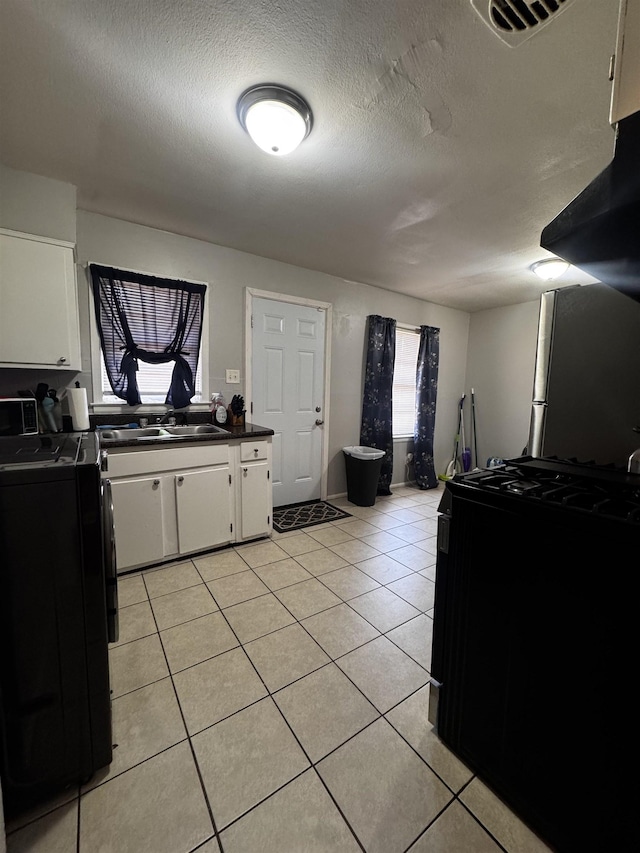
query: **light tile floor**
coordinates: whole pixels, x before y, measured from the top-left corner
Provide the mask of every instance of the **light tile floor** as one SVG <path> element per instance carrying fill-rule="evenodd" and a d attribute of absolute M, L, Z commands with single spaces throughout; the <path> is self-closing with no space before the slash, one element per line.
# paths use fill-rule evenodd
<path fill-rule="evenodd" d="M 8 853 L 289 853 L 505 853 L 542 853 L 549 849 L 439 741 L 427 719 L 436 554 L 436 518 L 441 489 L 423 492 L 404 486 L 369 508 L 356 507 L 344 499 L 332 501 L 352 514 L 350 518 L 283 535 L 120 578 L 120 642 L 110 648 L 115 752 L 113 763 L 80 790 L 72 790 L 9 825 Z"/>

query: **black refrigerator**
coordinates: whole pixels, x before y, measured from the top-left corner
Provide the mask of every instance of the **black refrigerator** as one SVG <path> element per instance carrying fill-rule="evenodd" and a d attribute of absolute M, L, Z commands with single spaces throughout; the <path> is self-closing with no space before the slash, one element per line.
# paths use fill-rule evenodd
<path fill-rule="evenodd" d="M 109 764 L 112 757 L 111 709 L 107 643 L 117 639 L 117 584 L 109 487 L 100 480 L 98 443 L 94 433 L 0 437 L 0 771 L 5 812 L 8 817 L 39 802 L 67 786 L 85 781 L 98 769 Z"/>

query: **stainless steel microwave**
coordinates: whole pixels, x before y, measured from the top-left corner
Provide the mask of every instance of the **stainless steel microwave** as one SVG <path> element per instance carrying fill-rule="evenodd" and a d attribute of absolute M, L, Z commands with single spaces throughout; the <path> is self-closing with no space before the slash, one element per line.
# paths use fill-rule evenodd
<path fill-rule="evenodd" d="M 33 398 L 0 398 L 0 436 L 38 434 L 38 424 L 37 401 Z"/>

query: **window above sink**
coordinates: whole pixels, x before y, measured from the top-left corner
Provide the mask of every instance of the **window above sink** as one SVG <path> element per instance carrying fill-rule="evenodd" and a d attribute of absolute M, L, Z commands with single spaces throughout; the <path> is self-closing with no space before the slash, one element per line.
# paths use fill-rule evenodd
<path fill-rule="evenodd" d="M 149 364 L 139 360 L 138 369 L 138 386 L 142 403 L 164 405 L 173 367 L 173 363 L 157 364 Z M 124 401 L 114 395 L 110 386 L 103 355 L 101 349 L 99 353 L 101 384 L 99 395 L 94 395 L 95 403 L 123 405 Z M 199 403 L 204 401 L 202 386 L 203 348 L 201 344 L 198 366 L 195 381 L 196 394 L 192 399 L 192 403 Z"/>
<path fill-rule="evenodd" d="M 132 410 L 126 400 L 116 395 L 111 388 L 101 345 L 94 302 L 90 314 L 92 385 L 92 400 L 94 412 L 118 409 L 125 411 Z M 138 357 L 136 376 L 141 406 L 150 407 L 165 406 L 175 361 L 156 364 L 146 362 Z M 202 314 L 202 326 L 194 392 L 190 405 L 201 407 L 207 406 L 209 383 L 209 312 L 208 300 L 205 299 Z M 134 282 L 139 279 L 145 285 L 159 283 L 170 289 L 174 280 L 151 273 L 134 270 L 129 270 L 122 273 L 123 280 L 128 274 Z M 209 287 L 207 282 L 182 279 L 175 279 L 176 287 L 193 285 Z M 91 266 L 100 269 L 96 264 L 87 265 L 88 281 L 92 302 L 94 298 L 91 271 Z M 104 311 L 102 315 L 103 335 L 104 331 L 105 316 Z M 118 334 L 116 329 L 111 334 Z"/>

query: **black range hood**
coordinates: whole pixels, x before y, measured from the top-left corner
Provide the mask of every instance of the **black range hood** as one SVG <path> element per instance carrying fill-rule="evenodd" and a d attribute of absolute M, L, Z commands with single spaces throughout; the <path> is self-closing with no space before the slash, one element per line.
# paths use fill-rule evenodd
<path fill-rule="evenodd" d="M 542 231 L 541 246 L 605 283 L 640 301 L 640 110 L 617 122 L 614 158 L 609 166 L 599 175 Z"/>

